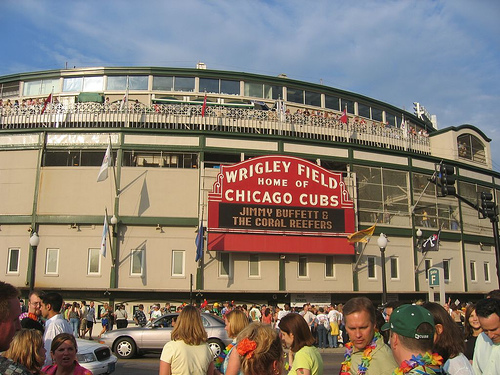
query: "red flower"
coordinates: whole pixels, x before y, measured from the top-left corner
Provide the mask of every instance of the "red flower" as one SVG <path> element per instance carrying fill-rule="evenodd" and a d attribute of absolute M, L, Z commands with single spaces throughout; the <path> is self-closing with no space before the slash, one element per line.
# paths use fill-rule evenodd
<path fill-rule="evenodd" d="M 238 353 L 242 356 L 246 356 L 247 360 L 253 356 L 253 353 L 257 346 L 256 342 L 251 340 L 247 338 L 242 339 L 237 345 L 237 349 Z"/>

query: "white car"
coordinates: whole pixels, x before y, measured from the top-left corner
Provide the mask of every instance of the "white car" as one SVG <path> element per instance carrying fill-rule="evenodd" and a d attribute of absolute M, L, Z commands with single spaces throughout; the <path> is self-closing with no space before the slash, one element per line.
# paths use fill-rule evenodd
<path fill-rule="evenodd" d="M 77 339 L 78 350 L 77 355 L 77 362 L 83 367 L 91 371 L 93 375 L 106 374 L 114 373 L 117 360 L 117 357 L 111 353 L 110 349 L 105 345 L 103 345 L 96 341 L 92 341 L 81 339 Z"/>

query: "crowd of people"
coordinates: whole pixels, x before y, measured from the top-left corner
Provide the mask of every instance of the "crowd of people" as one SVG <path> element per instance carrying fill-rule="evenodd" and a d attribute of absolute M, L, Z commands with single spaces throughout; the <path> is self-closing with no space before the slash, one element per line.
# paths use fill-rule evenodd
<path fill-rule="evenodd" d="M 278 113 L 275 109 L 269 110 L 246 108 L 238 108 L 219 106 L 209 106 L 204 109 L 201 105 L 180 104 L 161 104 L 145 105 L 138 100 L 130 101 L 119 100 L 111 103 L 107 96 L 103 103 L 88 102 L 84 103 L 64 104 L 60 102 L 56 96 L 50 96 L 50 100 L 41 98 L 16 100 L 0 99 L 0 115 L 33 115 L 42 114 L 98 112 L 105 113 L 123 112 L 144 114 L 149 113 L 169 115 L 176 115 L 195 116 L 266 121 L 286 123 L 297 127 L 298 132 L 302 126 L 311 126 L 319 128 L 328 128 L 346 131 L 354 133 L 375 135 L 397 139 L 405 138 L 417 143 L 427 143 L 428 134 L 425 129 L 418 129 L 414 126 L 409 125 L 402 128 L 397 124 L 374 120 L 351 114 L 342 115 L 338 112 L 317 110 L 297 109 L 292 112 L 289 108 L 282 113 Z"/>
<path fill-rule="evenodd" d="M 324 371 L 320 348 L 344 346 L 344 359 L 341 364 L 340 375 L 444 374 L 457 375 L 487 375 L 500 374 L 500 290 L 494 290 L 483 299 L 473 304 L 421 302 L 406 304 L 399 301 L 391 302 L 379 310 L 371 300 L 362 296 L 352 298 L 343 305 L 315 306 L 306 303 L 300 308 L 284 305 L 283 309 L 266 305 L 258 306 L 235 305 L 231 302 L 209 304 L 205 301 L 201 306 L 184 304 L 174 309 L 167 303 L 164 308 L 155 303 L 147 313 L 142 305 L 133 315 L 136 324 L 141 326 L 169 311 L 176 310 L 179 314 L 173 325 L 170 342 L 165 343 L 160 359 L 160 375 L 179 374 L 275 375 L 288 374 L 322 375 Z M 27 311 L 23 313 L 17 288 L 5 282 L 0 283 L 0 374 L 63 374 L 92 375 L 89 371 L 80 366 L 76 360 L 77 346 L 76 337 L 92 336 L 92 325 L 95 321 L 94 302 L 65 304 L 60 293 L 43 293 L 33 292 L 29 295 Z M 227 334 L 233 341 L 215 361 L 207 342 L 208 338 L 200 316 L 203 312 L 216 314 L 224 318 Z M 105 304 L 100 313 L 101 319 L 109 319 L 112 315 L 121 329 L 129 319 L 122 305 L 118 305 L 115 311 Z"/>

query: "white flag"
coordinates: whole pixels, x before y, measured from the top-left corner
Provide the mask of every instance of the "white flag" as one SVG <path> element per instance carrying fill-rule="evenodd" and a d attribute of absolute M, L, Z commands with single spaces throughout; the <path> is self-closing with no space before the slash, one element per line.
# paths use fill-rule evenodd
<path fill-rule="evenodd" d="M 104 257 L 106 257 L 106 244 L 109 227 L 108 225 L 108 221 L 107 212 L 105 212 L 105 214 L 103 228 L 102 238 L 100 250 L 100 254 Z"/>
<path fill-rule="evenodd" d="M 408 136 L 408 131 L 406 121 L 405 122 L 404 117 L 403 115 L 401 125 L 400 127 L 402 131 L 404 137 L 407 138 Z"/>
<path fill-rule="evenodd" d="M 109 144 L 106 151 L 100 170 L 98 175 L 97 182 L 103 181 L 107 179 L 108 177 L 108 169 L 110 161 L 111 153 L 111 144 Z"/>

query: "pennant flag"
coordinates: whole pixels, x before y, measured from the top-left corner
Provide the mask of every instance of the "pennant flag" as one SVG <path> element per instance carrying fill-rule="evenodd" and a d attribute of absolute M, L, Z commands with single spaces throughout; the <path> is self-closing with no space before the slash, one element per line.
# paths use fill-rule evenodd
<path fill-rule="evenodd" d="M 279 117 L 279 119 L 281 122 L 285 122 L 286 120 L 286 107 L 285 103 L 281 100 L 278 100 L 276 109 Z"/>
<path fill-rule="evenodd" d="M 107 212 L 105 212 L 104 222 L 103 229 L 101 245 L 100 250 L 100 254 L 104 257 L 106 257 L 106 241 L 109 229 L 108 222 Z"/>
<path fill-rule="evenodd" d="M 404 119 L 404 115 L 402 118 L 401 126 L 400 127 L 402 131 L 404 137 L 407 138 L 408 136 L 408 132 L 407 125 Z"/>
<path fill-rule="evenodd" d="M 52 102 L 52 92 L 44 101 L 44 105 L 42 109 L 41 114 L 45 114 L 44 113 L 46 110 L 47 105 Z"/>
<path fill-rule="evenodd" d="M 207 106 L 207 97 L 206 92 L 204 98 L 204 99 L 201 112 L 203 118 L 204 117 L 205 117 L 206 110 Z"/>
<path fill-rule="evenodd" d="M 366 229 L 358 231 L 354 233 L 347 236 L 347 240 L 351 243 L 363 242 L 364 243 L 368 242 L 368 239 L 373 235 L 376 225 L 375 223 L 374 225 Z"/>
<path fill-rule="evenodd" d="M 198 232 L 196 238 L 195 243 L 197 248 L 196 251 L 196 255 L 195 262 L 199 261 L 202 257 L 203 253 L 204 238 L 204 234 L 203 221 L 200 221 L 200 224 Z"/>
<path fill-rule="evenodd" d="M 127 90 L 120 105 L 120 110 L 123 110 L 125 107 L 128 100 L 128 87 Z"/>
<path fill-rule="evenodd" d="M 440 230 L 438 230 L 438 232 L 433 234 L 423 242 L 422 246 L 422 250 L 423 252 L 432 251 L 438 251 L 439 249 L 439 242 Z"/>
<path fill-rule="evenodd" d="M 108 144 L 108 146 L 98 175 L 97 182 L 105 181 L 108 177 L 108 169 L 110 161 L 111 153 L 111 144 Z"/>
<path fill-rule="evenodd" d="M 347 108 L 346 106 L 343 111 L 342 115 L 340 119 L 341 123 L 347 124 L 348 123 Z"/>

